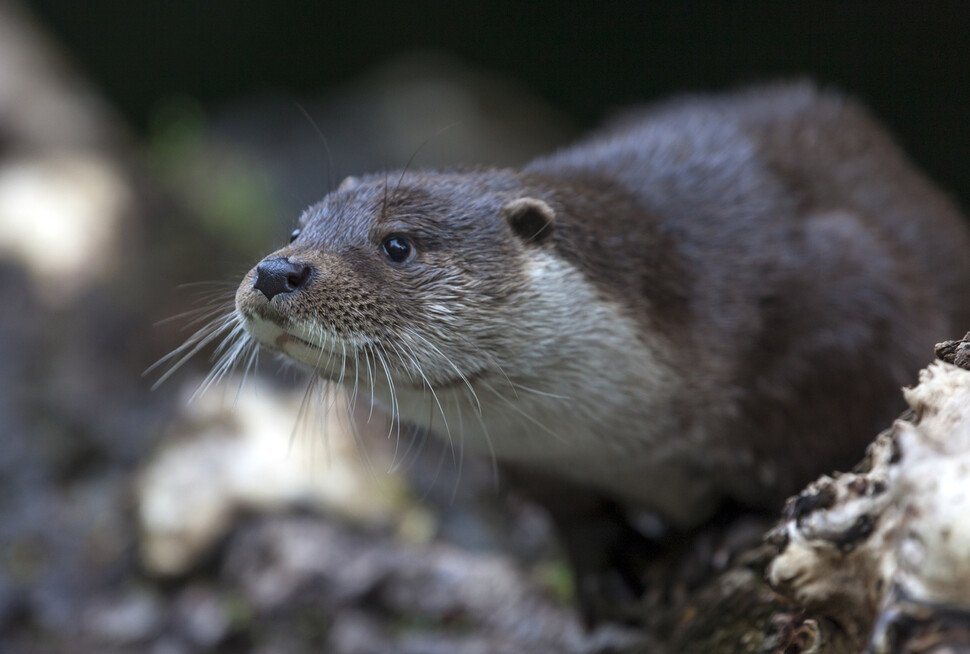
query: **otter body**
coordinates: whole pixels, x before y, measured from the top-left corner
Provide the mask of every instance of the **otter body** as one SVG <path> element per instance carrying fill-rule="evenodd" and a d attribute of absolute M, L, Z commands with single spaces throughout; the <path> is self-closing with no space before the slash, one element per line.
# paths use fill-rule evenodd
<path fill-rule="evenodd" d="M 690 97 L 657 106 L 519 170 L 418 171 L 351 179 L 303 214 L 291 244 L 266 258 L 244 278 L 236 297 L 238 316 L 257 341 L 381 402 L 394 418 L 420 425 L 512 467 L 517 474 L 657 511 L 677 525 L 703 522 L 725 498 L 751 506 L 774 507 L 814 476 L 857 461 L 866 443 L 902 409 L 899 387 L 911 383 L 936 342 L 970 329 L 970 239 L 960 213 L 908 161 L 879 126 L 857 104 L 807 85 L 784 85 L 727 95 Z"/>

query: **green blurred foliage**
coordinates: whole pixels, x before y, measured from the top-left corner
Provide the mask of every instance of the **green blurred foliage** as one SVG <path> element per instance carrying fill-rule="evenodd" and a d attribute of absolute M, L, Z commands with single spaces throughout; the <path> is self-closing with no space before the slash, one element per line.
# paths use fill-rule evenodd
<path fill-rule="evenodd" d="M 227 248 L 245 253 L 265 251 L 266 244 L 279 240 L 279 223 L 272 200 L 274 192 L 271 175 L 260 164 L 226 144 L 213 141 L 208 135 L 206 115 L 200 102 L 185 96 L 169 97 L 154 113 L 148 129 L 147 149 L 158 179 L 189 205 L 189 215 L 198 221 L 201 229 L 214 239 L 225 239 Z"/>

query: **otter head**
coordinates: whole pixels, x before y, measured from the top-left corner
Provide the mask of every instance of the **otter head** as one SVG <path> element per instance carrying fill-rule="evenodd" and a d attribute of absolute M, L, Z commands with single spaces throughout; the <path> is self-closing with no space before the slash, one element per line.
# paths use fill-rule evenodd
<path fill-rule="evenodd" d="M 382 388 L 463 389 L 481 381 L 507 379 L 510 370 L 523 371 L 523 357 L 541 357 L 535 342 L 553 342 L 558 324 L 534 309 L 542 293 L 523 281 L 538 254 L 552 250 L 556 214 L 547 202 L 530 195 L 514 172 L 489 171 L 452 173 L 417 172 L 350 180 L 304 213 L 287 246 L 267 256 L 245 276 L 236 295 L 236 310 L 246 330 L 261 344 L 310 366 L 321 375 L 373 392 Z"/>

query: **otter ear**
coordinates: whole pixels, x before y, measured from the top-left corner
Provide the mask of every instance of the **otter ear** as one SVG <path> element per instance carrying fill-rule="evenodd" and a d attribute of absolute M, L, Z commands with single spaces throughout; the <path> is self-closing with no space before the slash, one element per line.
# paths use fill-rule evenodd
<path fill-rule="evenodd" d="M 541 243 L 545 241 L 551 236 L 555 220 L 555 212 L 547 203 L 539 199 L 528 197 L 524 197 L 508 202 L 502 209 L 502 215 L 516 234 L 528 243 Z"/>

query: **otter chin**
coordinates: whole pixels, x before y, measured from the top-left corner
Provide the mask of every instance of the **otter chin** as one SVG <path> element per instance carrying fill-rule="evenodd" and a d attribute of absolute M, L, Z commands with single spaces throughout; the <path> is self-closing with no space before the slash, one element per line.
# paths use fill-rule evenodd
<path fill-rule="evenodd" d="M 683 529 L 702 524 L 726 501 L 757 509 L 778 509 L 784 499 L 820 473 L 853 465 L 870 439 L 902 409 L 899 387 L 911 383 L 935 343 L 970 328 L 970 239 L 965 222 L 948 198 L 918 172 L 874 119 L 850 99 L 803 82 L 750 89 L 731 94 L 680 98 L 631 114 L 580 142 L 515 170 L 481 168 L 441 171 L 409 171 L 352 178 L 303 213 L 288 245 L 264 258 L 241 281 L 235 309 L 243 327 L 258 343 L 383 404 L 393 420 L 424 427 L 495 459 L 516 485 L 549 509 L 577 573 L 580 603 L 588 620 L 610 617 L 597 593 L 606 585 L 584 582 L 615 570 L 636 589 L 634 569 L 644 543 L 623 517 L 627 507 L 646 507 Z"/>

